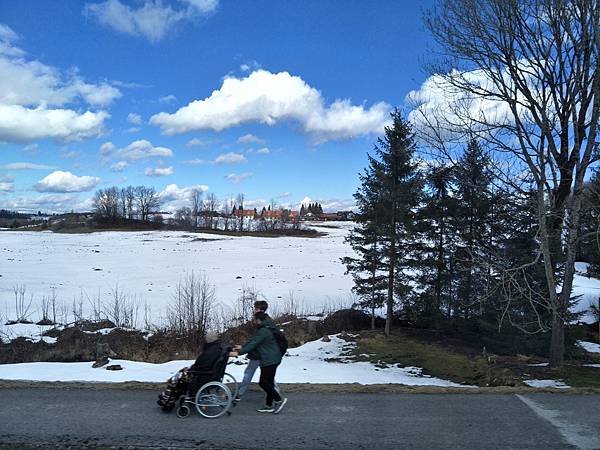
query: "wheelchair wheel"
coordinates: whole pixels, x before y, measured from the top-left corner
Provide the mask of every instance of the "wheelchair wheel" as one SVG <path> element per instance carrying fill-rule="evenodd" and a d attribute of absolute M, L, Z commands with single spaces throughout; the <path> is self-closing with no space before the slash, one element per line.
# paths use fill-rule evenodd
<path fill-rule="evenodd" d="M 185 405 L 180 405 L 177 409 L 176 413 L 178 418 L 184 418 L 188 417 L 191 411 L 189 407 Z"/>
<path fill-rule="evenodd" d="M 195 403 L 198 413 L 207 418 L 217 418 L 222 416 L 227 413 L 231 407 L 233 401 L 233 397 L 231 391 L 225 384 L 218 382 L 209 382 L 201 387 L 196 394 Z"/>
<path fill-rule="evenodd" d="M 227 373 L 225 373 L 223 377 L 223 383 L 230 389 L 233 399 L 237 397 L 239 390 L 238 384 L 236 380 L 231 374 Z"/>

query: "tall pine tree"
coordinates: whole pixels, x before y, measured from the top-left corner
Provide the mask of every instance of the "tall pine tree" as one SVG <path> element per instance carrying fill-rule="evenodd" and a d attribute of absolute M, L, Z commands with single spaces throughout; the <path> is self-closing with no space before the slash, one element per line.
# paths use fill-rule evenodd
<path fill-rule="evenodd" d="M 380 261 L 386 272 L 386 315 L 385 334 L 389 335 L 393 318 L 395 299 L 399 296 L 404 296 L 410 289 L 410 270 L 414 264 L 413 238 L 415 234 L 415 214 L 422 195 L 422 181 L 417 164 L 414 160 L 415 144 L 414 135 L 410 125 L 396 109 L 391 115 L 392 125 L 385 128 L 383 137 L 379 138 L 374 148 L 375 156 L 368 155 L 369 167 L 360 175 L 361 185 L 355 195 L 359 211 L 358 219 L 359 225 L 349 237 L 350 244 L 358 246 L 368 243 L 374 253 L 378 253 Z M 352 274 L 363 269 L 364 265 L 347 268 Z M 373 285 L 379 287 L 380 280 L 376 277 L 371 277 Z M 376 236 L 379 240 L 378 245 L 373 245 Z M 358 253 L 365 260 L 365 253 Z M 369 253 L 369 258 L 375 258 L 374 254 Z"/>

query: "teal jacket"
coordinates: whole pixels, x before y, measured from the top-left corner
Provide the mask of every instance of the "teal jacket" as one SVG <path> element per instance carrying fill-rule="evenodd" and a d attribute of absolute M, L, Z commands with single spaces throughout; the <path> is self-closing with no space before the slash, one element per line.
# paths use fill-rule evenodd
<path fill-rule="evenodd" d="M 272 331 L 277 329 L 277 325 L 270 319 L 266 319 L 263 323 L 261 323 L 253 337 L 249 339 L 239 352 L 240 355 L 246 354 L 253 350 L 256 350 L 260 356 L 260 366 L 262 367 L 280 364 L 282 357 L 278 343 L 273 335 Z"/>

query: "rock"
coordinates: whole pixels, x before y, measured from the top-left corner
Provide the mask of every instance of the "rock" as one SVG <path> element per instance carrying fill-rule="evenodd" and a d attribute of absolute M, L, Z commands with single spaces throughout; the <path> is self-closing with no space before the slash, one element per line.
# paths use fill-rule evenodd
<path fill-rule="evenodd" d="M 106 370 L 116 371 L 121 370 L 123 370 L 122 366 L 117 364 L 113 365 L 110 365 L 106 367 Z"/>
<path fill-rule="evenodd" d="M 111 349 L 108 343 L 104 342 L 98 342 L 96 345 L 96 361 L 92 367 L 95 368 L 102 367 L 109 363 L 109 357 L 113 357 L 117 355 L 111 350 Z"/>
<path fill-rule="evenodd" d="M 104 366 L 110 362 L 108 361 L 110 361 L 108 357 L 102 357 L 104 358 L 97 359 L 94 363 L 92 367 L 95 368 L 103 367 Z"/>
<path fill-rule="evenodd" d="M 328 335 L 324 335 L 322 339 L 323 342 L 331 342 L 331 340 L 329 336 Z"/>
<path fill-rule="evenodd" d="M 236 276 L 236 279 L 242 279 L 242 276 Z"/>

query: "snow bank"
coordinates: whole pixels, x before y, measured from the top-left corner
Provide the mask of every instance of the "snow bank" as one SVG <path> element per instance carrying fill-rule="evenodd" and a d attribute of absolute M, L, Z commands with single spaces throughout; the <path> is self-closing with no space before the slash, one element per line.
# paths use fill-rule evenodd
<path fill-rule="evenodd" d="M 558 380 L 548 380 L 532 379 L 530 380 L 523 380 L 524 383 L 531 387 L 540 388 L 549 388 L 566 389 L 571 387 L 567 385 L 562 381 Z"/>
<path fill-rule="evenodd" d="M 331 342 L 314 341 L 289 351 L 277 372 L 277 381 L 281 383 L 326 383 L 336 384 L 340 383 L 379 384 L 394 384 L 428 386 L 461 387 L 465 386 L 445 380 L 424 375 L 419 367 L 399 367 L 379 368 L 369 362 L 350 362 L 342 354 L 354 344 L 345 341 L 336 336 L 331 336 Z M 122 365 L 123 371 L 109 371 L 103 368 L 92 368 L 92 362 L 65 363 L 29 363 L 0 365 L 0 379 L 10 380 L 112 382 L 138 381 L 143 382 L 163 382 L 181 368 L 192 364 L 194 360 L 178 360 L 160 364 L 156 364 L 123 360 L 111 360 L 111 364 Z M 226 370 L 240 381 L 246 365 L 230 364 Z M 327 362 L 326 358 L 340 358 L 343 362 Z M 235 358 L 241 362 L 245 359 Z M 255 382 L 259 375 L 257 370 Z"/>
<path fill-rule="evenodd" d="M 592 353 L 600 353 L 600 344 L 592 343 L 594 342 L 581 341 L 577 341 L 577 344 L 586 351 Z"/>

